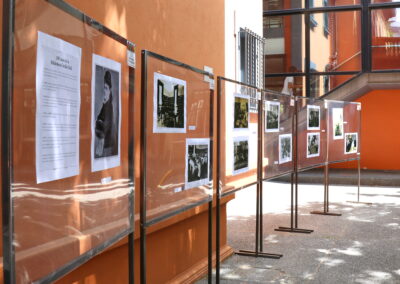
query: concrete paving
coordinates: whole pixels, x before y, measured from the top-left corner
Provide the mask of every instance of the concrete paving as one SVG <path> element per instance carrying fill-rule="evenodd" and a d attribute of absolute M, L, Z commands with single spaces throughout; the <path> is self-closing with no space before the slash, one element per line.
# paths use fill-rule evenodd
<path fill-rule="evenodd" d="M 343 213 L 340 217 L 317 215 L 310 215 L 310 210 L 323 210 L 323 185 L 300 185 L 299 190 L 299 228 L 314 229 L 314 234 L 300 234 L 274 231 L 277 226 L 290 226 L 290 185 L 283 183 L 264 183 L 264 252 L 273 253 L 280 253 L 284 255 L 280 260 L 233 255 L 221 264 L 221 283 L 319 283 L 323 284 L 338 283 L 400 283 L 400 188 L 368 187 L 361 187 L 360 201 L 374 203 L 371 205 L 347 203 L 357 199 L 357 188 L 349 186 L 330 186 L 330 211 Z M 235 249 L 254 249 L 255 237 L 255 189 L 251 188 L 236 193 L 236 199 L 228 203 L 228 244 Z M 207 283 L 206 278 L 197 283 Z"/>

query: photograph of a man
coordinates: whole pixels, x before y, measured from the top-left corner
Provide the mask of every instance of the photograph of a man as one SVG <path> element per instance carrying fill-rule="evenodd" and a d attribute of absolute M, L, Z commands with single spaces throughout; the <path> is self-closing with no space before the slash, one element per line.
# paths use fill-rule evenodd
<path fill-rule="evenodd" d="M 120 147 L 121 107 L 121 67 L 120 63 L 104 57 L 93 55 L 92 94 L 92 171 L 97 171 L 115 167 L 120 165 Z"/>
<path fill-rule="evenodd" d="M 112 71 L 105 69 L 104 75 L 103 94 L 103 99 L 100 111 L 96 118 L 95 131 L 96 136 L 95 143 L 95 158 L 111 156 L 118 154 L 118 134 L 117 130 L 118 120 L 118 116 L 114 116 L 113 96 L 112 91 L 112 77 L 111 73 Z"/>

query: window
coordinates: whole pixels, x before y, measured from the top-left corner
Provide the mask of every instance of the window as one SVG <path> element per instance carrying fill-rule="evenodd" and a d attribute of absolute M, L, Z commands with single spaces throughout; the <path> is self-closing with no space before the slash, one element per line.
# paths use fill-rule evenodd
<path fill-rule="evenodd" d="M 327 37 L 328 37 L 329 33 L 329 15 L 328 13 L 324 13 L 323 16 L 324 24 L 323 28 L 324 26 L 324 36 Z M 323 2 L 324 6 L 328 6 L 328 0 L 323 0 Z"/>
<path fill-rule="evenodd" d="M 243 29 L 241 28 L 239 32 L 239 40 L 240 62 L 240 66 L 241 82 L 255 86 L 261 89 L 264 87 L 264 49 L 264 38 L 261 37 L 248 29 Z M 250 112 L 257 112 L 258 107 L 257 98 L 257 94 L 251 94 L 250 103 Z"/>

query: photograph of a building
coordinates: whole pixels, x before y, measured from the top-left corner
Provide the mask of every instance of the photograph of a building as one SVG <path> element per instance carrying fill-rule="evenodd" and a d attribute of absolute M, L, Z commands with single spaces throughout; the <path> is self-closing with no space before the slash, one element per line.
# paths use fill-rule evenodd
<path fill-rule="evenodd" d="M 186 133 L 186 82 L 182 80 L 158 73 L 154 73 L 154 119 L 153 132 L 182 133 Z"/>

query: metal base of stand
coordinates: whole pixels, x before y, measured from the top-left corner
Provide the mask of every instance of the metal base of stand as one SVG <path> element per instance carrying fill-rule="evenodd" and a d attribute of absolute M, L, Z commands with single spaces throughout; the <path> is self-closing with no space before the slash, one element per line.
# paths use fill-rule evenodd
<path fill-rule="evenodd" d="M 307 229 L 303 229 L 287 227 L 280 227 L 274 230 L 277 231 L 285 232 L 298 233 L 302 233 L 309 234 L 315 231 L 313 230 Z"/>
<path fill-rule="evenodd" d="M 349 203 L 363 204 L 367 205 L 371 205 L 374 203 L 367 202 L 353 201 L 345 201 Z"/>
<path fill-rule="evenodd" d="M 236 251 L 235 254 L 245 256 L 261 257 L 266 258 L 279 259 L 284 255 L 280 254 L 275 254 L 259 252 L 258 253 L 254 251 L 242 250 L 238 250 L 240 251 Z"/>
<path fill-rule="evenodd" d="M 324 215 L 331 216 L 342 216 L 342 214 L 340 213 L 335 213 L 320 211 L 311 211 L 310 214 Z"/>

